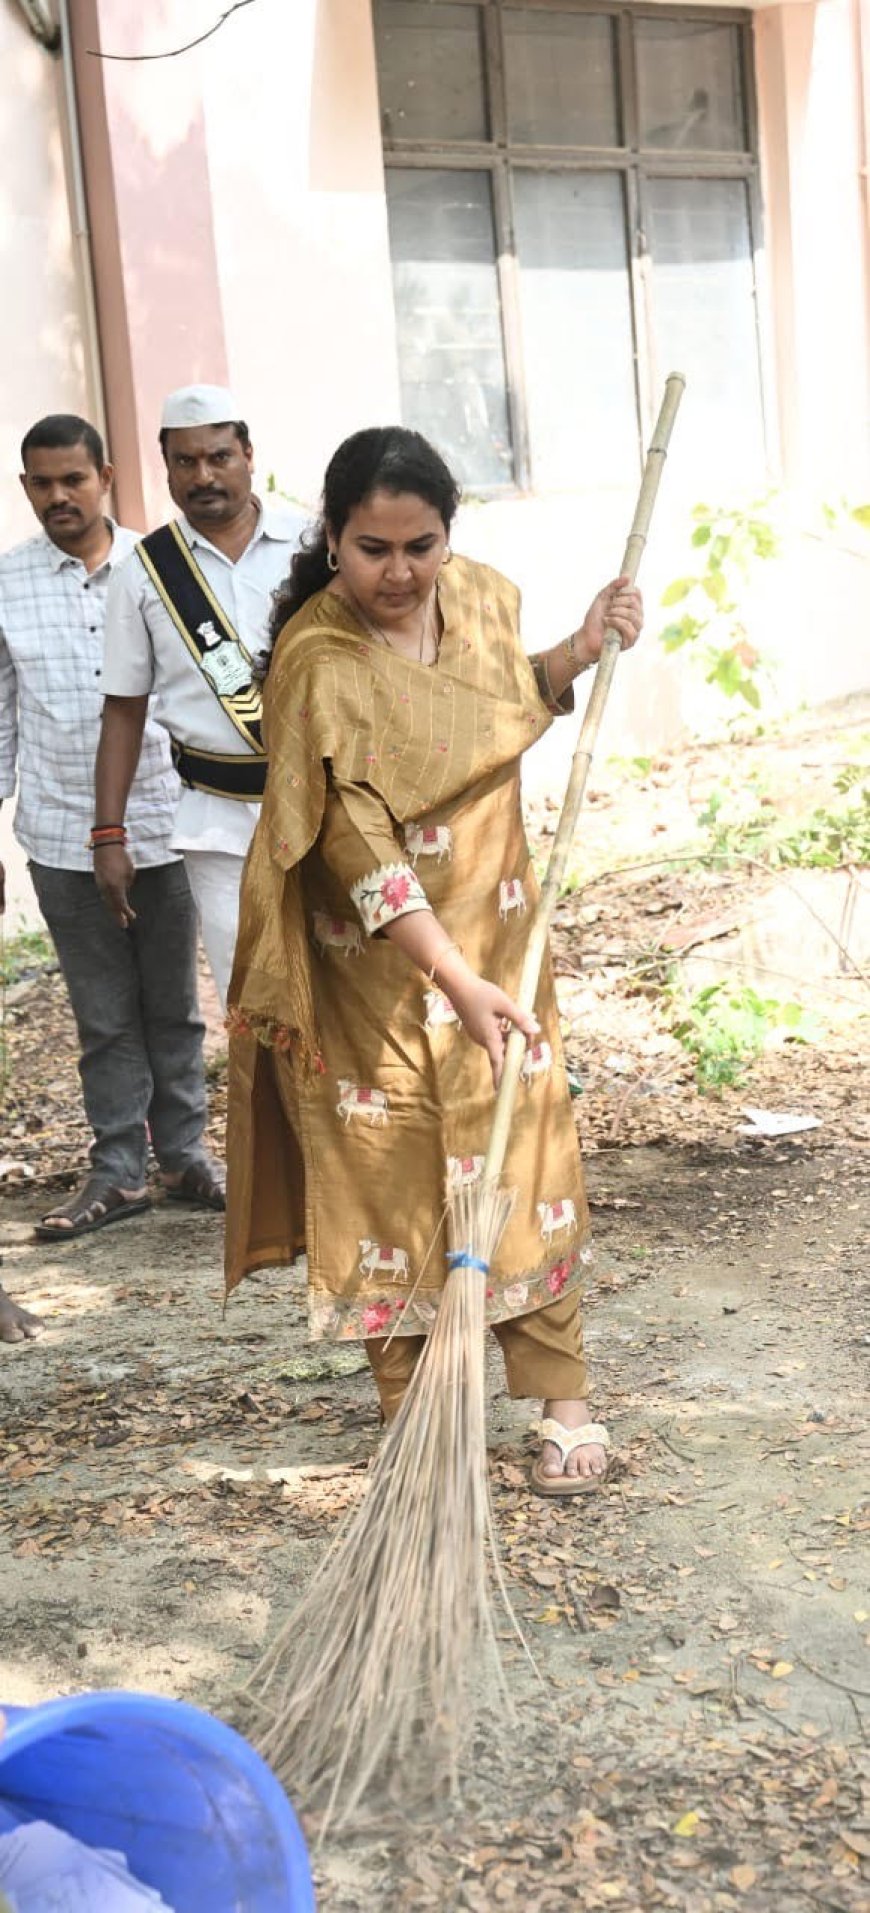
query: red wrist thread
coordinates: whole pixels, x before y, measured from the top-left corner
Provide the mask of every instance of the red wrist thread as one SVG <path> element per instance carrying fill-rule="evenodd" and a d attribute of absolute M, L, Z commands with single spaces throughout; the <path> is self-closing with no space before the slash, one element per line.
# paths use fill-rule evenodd
<path fill-rule="evenodd" d="M 90 833 L 89 844 L 91 849 L 106 844 L 127 844 L 127 831 L 123 825 L 107 825 L 93 828 Z"/>

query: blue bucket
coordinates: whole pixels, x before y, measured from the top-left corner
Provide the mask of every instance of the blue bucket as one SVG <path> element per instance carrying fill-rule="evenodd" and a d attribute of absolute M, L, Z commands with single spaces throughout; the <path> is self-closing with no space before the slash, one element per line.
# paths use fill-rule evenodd
<path fill-rule="evenodd" d="M 295 1815 L 277 1779 L 248 1742 L 220 1720 L 185 1703 L 132 1692 L 103 1692 L 56 1700 L 31 1708 L 2 1708 L 8 1727 L 0 1742 L 0 1833 L 31 1820 L 44 1819 L 91 1846 L 121 1850 L 137 1880 L 159 1890 L 175 1913 L 314 1913 L 315 1901 L 306 1846 Z"/>

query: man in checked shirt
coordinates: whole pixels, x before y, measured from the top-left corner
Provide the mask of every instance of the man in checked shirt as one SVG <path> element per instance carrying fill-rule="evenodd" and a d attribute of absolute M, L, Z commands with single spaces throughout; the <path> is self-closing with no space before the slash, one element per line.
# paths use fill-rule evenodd
<path fill-rule="evenodd" d="M 169 848 L 179 788 L 164 732 L 149 718 L 126 821 L 137 868 L 129 927 L 122 929 L 109 917 L 94 881 L 90 839 L 94 802 L 94 769 L 103 702 L 101 683 L 104 609 L 111 572 L 132 549 L 138 534 L 114 524 L 105 511 L 113 472 L 96 429 L 78 416 L 58 415 L 41 419 L 23 438 L 21 483 L 43 530 L 0 558 L 0 800 L 19 788 L 14 831 L 26 852 L 39 905 L 54 942 L 77 1024 L 84 1103 L 93 1134 L 90 1175 L 74 1196 L 44 1217 L 35 1234 L 60 1243 L 147 1210 L 146 1167 L 149 1133 L 169 1197 L 213 1209 L 224 1208 L 223 1176 L 204 1146 L 206 1099 L 196 977 L 197 921 L 182 860 Z"/>

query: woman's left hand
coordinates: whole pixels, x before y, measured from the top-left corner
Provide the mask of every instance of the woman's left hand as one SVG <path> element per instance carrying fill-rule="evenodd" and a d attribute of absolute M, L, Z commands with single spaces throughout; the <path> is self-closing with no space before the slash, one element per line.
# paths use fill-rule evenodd
<path fill-rule="evenodd" d="M 643 604 L 640 592 L 629 581 L 627 577 L 621 576 L 605 586 L 596 596 L 587 612 L 578 636 L 584 653 L 584 661 L 593 665 L 600 658 L 605 634 L 608 629 L 614 629 L 620 637 L 622 649 L 630 649 L 637 641 L 643 625 Z"/>

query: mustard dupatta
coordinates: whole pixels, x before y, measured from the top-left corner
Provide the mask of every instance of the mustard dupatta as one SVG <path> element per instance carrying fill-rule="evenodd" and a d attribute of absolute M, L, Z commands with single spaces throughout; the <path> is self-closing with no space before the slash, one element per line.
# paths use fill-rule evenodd
<path fill-rule="evenodd" d="M 438 594 L 444 630 L 436 669 L 410 662 L 383 646 L 364 629 L 345 600 L 327 589 L 309 600 L 279 636 L 266 689 L 263 718 L 269 765 L 265 799 L 243 878 L 239 934 L 230 993 L 230 1027 L 276 1047 L 290 1047 L 305 1071 L 318 1065 L 318 1044 L 300 875 L 300 863 L 318 837 L 323 817 L 329 764 L 341 780 L 366 785 L 379 795 L 397 824 L 413 822 L 519 756 L 551 725 L 517 634 L 517 588 L 489 568 L 457 556 L 439 575 Z"/>

